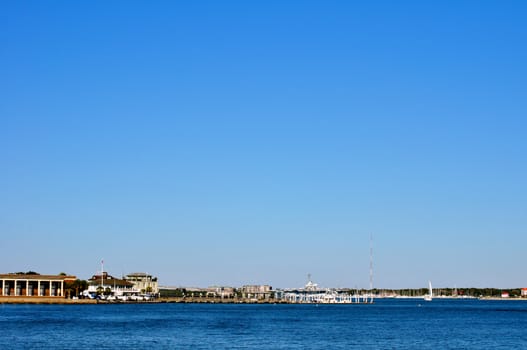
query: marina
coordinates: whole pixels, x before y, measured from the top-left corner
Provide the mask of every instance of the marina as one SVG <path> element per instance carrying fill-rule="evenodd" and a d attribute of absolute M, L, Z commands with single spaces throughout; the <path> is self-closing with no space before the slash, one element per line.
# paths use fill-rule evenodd
<path fill-rule="evenodd" d="M 329 288 L 324 290 L 320 290 L 317 284 L 311 281 L 311 276 L 308 274 L 308 281 L 304 288 L 297 290 L 287 290 L 283 292 L 283 300 L 289 303 L 304 303 L 327 304 L 372 304 L 374 301 L 374 296 L 370 288 L 370 293 L 360 293 L 357 291 L 333 289 Z"/>

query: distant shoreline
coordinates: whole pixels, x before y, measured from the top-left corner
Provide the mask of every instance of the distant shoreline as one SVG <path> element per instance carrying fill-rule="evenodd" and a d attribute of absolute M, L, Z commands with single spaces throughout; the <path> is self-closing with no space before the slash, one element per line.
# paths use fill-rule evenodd
<path fill-rule="evenodd" d="M 490 300 L 494 301 L 498 300 L 507 301 L 527 301 L 527 298 L 510 298 L 492 297 L 482 297 L 477 299 L 482 300 Z"/>
<path fill-rule="evenodd" d="M 267 299 L 269 300 L 259 300 L 244 298 L 206 298 L 162 297 L 154 300 L 142 301 L 122 301 L 116 302 L 103 300 L 89 299 L 69 299 L 58 297 L 27 297 L 23 296 L 9 297 L 4 297 L 0 296 L 0 304 L 43 304 L 66 305 L 84 305 L 138 304 L 180 303 L 193 304 L 303 304 L 301 303 L 294 303 L 283 300 Z M 434 300 L 470 300 L 493 301 L 527 301 L 527 298 L 507 298 L 493 297 L 471 298 L 438 297 Z M 423 299 L 420 297 L 405 297 L 401 298 L 383 297 L 378 297 L 374 299 L 407 299 L 418 300 Z"/>
<path fill-rule="evenodd" d="M 227 304 L 288 304 L 289 302 L 282 300 L 269 299 L 267 300 L 257 300 L 245 298 L 236 298 L 232 299 L 228 298 L 202 298 L 194 297 L 190 298 L 176 297 L 163 297 L 152 300 L 144 301 L 113 301 L 90 299 L 70 299 L 58 297 L 34 297 L 16 296 L 10 297 L 0 296 L 0 304 L 45 304 L 68 305 L 83 305 L 106 304 L 136 304 L 169 303 L 204 303 Z"/>
<path fill-rule="evenodd" d="M 432 300 L 480 300 L 487 301 L 485 300 L 496 301 L 527 301 L 527 298 L 523 297 L 515 297 L 517 298 L 511 297 L 507 298 L 495 297 L 463 297 L 441 296 L 434 296 Z M 423 296 L 398 296 L 394 297 L 388 296 L 379 296 L 374 299 L 384 299 L 415 300 L 424 300 Z"/>

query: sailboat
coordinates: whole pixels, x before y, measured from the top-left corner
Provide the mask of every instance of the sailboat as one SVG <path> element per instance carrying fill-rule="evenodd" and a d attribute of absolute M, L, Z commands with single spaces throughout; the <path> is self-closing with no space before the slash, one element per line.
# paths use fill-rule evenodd
<path fill-rule="evenodd" d="M 433 294 L 432 289 L 432 285 L 430 280 L 429 282 L 429 294 L 424 296 L 424 300 L 427 301 L 432 301 Z"/>

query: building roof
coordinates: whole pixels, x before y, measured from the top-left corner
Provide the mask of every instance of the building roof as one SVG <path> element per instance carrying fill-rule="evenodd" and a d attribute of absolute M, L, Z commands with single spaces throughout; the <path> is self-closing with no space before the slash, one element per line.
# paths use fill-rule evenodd
<path fill-rule="evenodd" d="M 54 280 L 73 281 L 77 279 L 77 277 L 73 275 L 51 275 L 31 274 L 6 273 L 8 274 L 0 274 L 0 279 L 8 279 L 31 280 Z"/>
<path fill-rule="evenodd" d="M 100 275 L 94 275 L 87 281 L 91 285 L 100 285 L 102 281 L 103 286 L 104 285 L 113 285 L 122 287 L 124 286 L 128 287 L 132 287 L 133 285 L 134 284 L 123 279 L 119 279 L 112 276 L 104 272 L 102 276 Z"/>
<path fill-rule="evenodd" d="M 103 285 L 108 286 L 131 287 L 132 287 L 133 283 L 123 280 L 119 279 L 115 279 L 111 278 L 113 279 L 104 279 L 103 281 Z M 89 279 L 88 284 L 93 285 L 100 285 L 101 283 L 101 279 L 96 279 L 98 280 L 90 280 Z"/>
<path fill-rule="evenodd" d="M 126 275 L 128 276 L 126 277 L 143 277 L 152 276 L 148 274 L 143 272 L 134 272 Z"/>

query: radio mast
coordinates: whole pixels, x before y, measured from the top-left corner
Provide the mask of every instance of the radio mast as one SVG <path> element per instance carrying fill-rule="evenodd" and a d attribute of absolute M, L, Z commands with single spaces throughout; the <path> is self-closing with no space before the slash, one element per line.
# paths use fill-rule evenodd
<path fill-rule="evenodd" d="M 372 234 L 370 233 L 370 274 L 369 278 L 370 276 L 370 302 L 373 303 L 373 247 L 372 243 L 373 237 L 372 239 Z"/>

